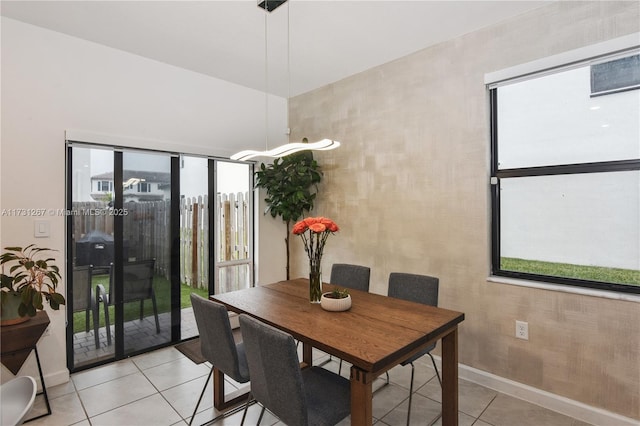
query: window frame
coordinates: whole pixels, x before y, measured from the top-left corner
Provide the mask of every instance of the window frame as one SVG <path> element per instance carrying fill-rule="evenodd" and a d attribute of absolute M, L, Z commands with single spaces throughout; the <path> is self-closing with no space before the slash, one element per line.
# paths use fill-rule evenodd
<path fill-rule="evenodd" d="M 600 90 L 596 90 L 597 81 L 597 75 L 595 68 L 609 62 L 618 61 L 622 61 L 633 58 L 636 62 L 640 61 L 640 52 L 633 55 L 623 57 L 591 64 L 590 69 L 590 81 L 591 91 L 590 96 L 593 97 L 605 96 L 611 94 L 640 89 L 640 77 L 636 75 L 636 80 L 627 82 L 624 84 L 619 84 L 618 86 Z"/>
<path fill-rule="evenodd" d="M 113 181 L 105 180 L 98 180 L 98 192 L 113 192 Z M 104 189 L 106 185 L 107 189 Z"/>
<path fill-rule="evenodd" d="M 151 184 L 147 182 L 139 182 L 137 185 L 137 192 L 140 193 L 150 193 L 152 192 L 151 188 Z"/>
<path fill-rule="evenodd" d="M 491 155 L 490 172 L 491 214 L 491 274 L 497 276 L 525 280 L 612 291 L 623 293 L 640 294 L 640 286 L 546 275 L 504 270 L 500 266 L 501 262 L 500 249 L 501 240 L 500 227 L 501 222 L 500 183 L 501 179 L 543 176 L 629 171 L 640 171 L 640 158 L 628 160 L 593 162 L 512 168 L 506 169 L 499 169 L 498 164 L 499 139 L 498 130 L 498 84 L 487 84 L 489 98 Z M 551 73 L 560 72 L 568 67 L 562 65 L 529 73 L 526 78 L 538 78 Z M 508 81 L 521 81 L 524 76 L 519 76 Z M 582 65 L 590 64 L 591 59 L 582 60 Z"/>

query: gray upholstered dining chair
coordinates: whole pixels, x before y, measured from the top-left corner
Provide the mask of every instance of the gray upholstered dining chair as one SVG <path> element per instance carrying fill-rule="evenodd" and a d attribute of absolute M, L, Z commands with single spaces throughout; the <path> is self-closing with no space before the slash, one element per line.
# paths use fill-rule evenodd
<path fill-rule="evenodd" d="M 249 381 L 249 371 L 243 342 L 236 343 L 234 339 L 227 309 L 224 305 L 204 298 L 192 292 L 190 296 L 196 322 L 200 337 L 202 355 L 212 366 L 189 423 L 191 425 L 215 367 L 227 376 L 240 383 L 245 383 Z M 229 412 L 210 420 L 209 424 L 219 418 L 227 416 Z"/>
<path fill-rule="evenodd" d="M 333 264 L 332 266 L 330 278 L 330 283 L 340 286 L 368 292 L 370 284 L 370 268 L 363 266 L 351 264 Z M 338 374 L 341 374 L 342 362 L 340 358 Z M 332 358 L 330 354 L 329 360 L 324 363 L 330 362 Z"/>
<path fill-rule="evenodd" d="M 348 380 L 334 373 L 316 366 L 301 370 L 293 336 L 242 313 L 239 318 L 251 377 L 251 394 L 263 407 L 257 425 L 261 421 L 265 408 L 275 415 L 285 424 L 298 426 L 315 425 L 335 425 L 350 414 L 350 384 Z M 247 411 L 246 407 L 242 422 L 244 423 Z"/>
<path fill-rule="evenodd" d="M 438 302 L 439 279 L 431 276 L 403 273 L 392 273 L 389 275 L 388 288 L 388 296 L 432 306 L 437 306 Z M 408 411 L 407 418 L 407 425 L 409 425 L 410 419 L 414 377 L 414 361 L 425 355 L 429 355 L 433 364 L 440 385 L 443 384 L 434 359 L 431 352 L 437 344 L 433 343 L 409 358 L 400 363 L 402 366 L 411 365 L 411 376 Z"/>
<path fill-rule="evenodd" d="M 349 288 L 368 292 L 370 283 L 370 268 L 364 266 L 349 264 L 333 264 L 332 266 L 330 278 L 330 283 L 343 287 L 347 287 Z"/>

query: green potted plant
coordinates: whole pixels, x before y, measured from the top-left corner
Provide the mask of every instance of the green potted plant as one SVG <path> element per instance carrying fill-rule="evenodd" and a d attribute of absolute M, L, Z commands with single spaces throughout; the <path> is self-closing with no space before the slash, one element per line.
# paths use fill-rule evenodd
<path fill-rule="evenodd" d="M 44 309 L 43 302 L 47 301 L 53 310 L 58 310 L 60 306 L 65 304 L 65 297 L 56 291 L 60 278 L 59 268 L 53 263 L 55 259 L 47 255 L 53 250 L 46 248 L 40 248 L 32 244 L 24 248 L 18 247 L 6 247 L 4 253 L 0 257 L 0 263 L 2 270 L 0 276 L 1 290 L 0 297 L 1 317 L 2 325 L 16 324 L 27 320 L 36 315 L 37 311 Z"/>
<path fill-rule="evenodd" d="M 330 292 L 323 293 L 321 297 L 321 307 L 328 311 L 345 311 L 351 308 L 351 303 L 352 301 L 348 289 L 345 288 L 341 290 L 337 288 Z"/>
<path fill-rule="evenodd" d="M 320 168 L 311 151 L 302 151 L 280 158 L 276 158 L 271 165 L 260 164 L 260 170 L 256 171 L 256 186 L 265 189 L 267 194 L 265 200 L 267 207 L 265 214 L 269 212 L 274 219 L 279 215 L 286 224 L 285 242 L 287 263 L 286 268 L 286 279 L 290 279 L 290 223 L 295 222 L 303 216 L 304 212 L 313 209 L 317 191 L 317 185 L 322 179 Z M 302 142 L 307 142 L 306 137 Z"/>

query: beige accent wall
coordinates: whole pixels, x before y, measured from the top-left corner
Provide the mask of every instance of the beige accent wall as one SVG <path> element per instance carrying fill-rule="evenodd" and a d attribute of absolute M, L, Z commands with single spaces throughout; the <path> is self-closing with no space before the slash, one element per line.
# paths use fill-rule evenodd
<path fill-rule="evenodd" d="M 490 271 L 490 230 L 488 94 L 482 81 L 486 73 L 624 35 L 640 31 L 640 2 L 556 2 L 508 21 L 444 43 L 292 99 L 290 113 L 293 141 L 305 136 L 312 140 L 327 137 L 343 141 L 341 149 L 317 154 L 325 174 L 315 213 L 333 218 L 342 227 L 338 234 L 329 238 L 325 251 L 324 268 L 327 275 L 333 262 L 355 263 L 372 266 L 371 287 L 372 292 L 386 294 L 388 274 L 394 270 L 439 276 L 441 285 L 440 306 L 465 312 L 466 319 L 460 328 L 460 363 L 628 417 L 640 419 L 640 303 L 487 282 Z M 294 241 L 293 277 L 307 274 L 306 259 L 298 240 Z M 514 338 L 515 319 L 529 321 L 529 342 Z"/>

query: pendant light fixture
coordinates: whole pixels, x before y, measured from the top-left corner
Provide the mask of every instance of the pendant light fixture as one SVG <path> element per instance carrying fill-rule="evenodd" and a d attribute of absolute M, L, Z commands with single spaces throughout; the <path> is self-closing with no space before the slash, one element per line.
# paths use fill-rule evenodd
<path fill-rule="evenodd" d="M 268 130 L 265 129 L 265 151 L 249 150 L 244 150 L 230 156 L 231 160 L 245 161 L 255 157 L 267 157 L 276 158 L 286 156 L 300 151 L 311 150 L 330 150 L 340 147 L 340 142 L 329 139 L 325 139 L 312 143 L 302 142 L 289 143 L 282 145 L 270 150 L 268 148 Z M 265 95 L 266 99 L 265 106 L 265 113 L 266 119 L 265 124 L 268 124 L 268 84 L 267 29 L 267 18 L 265 14 L 265 79 L 266 83 Z M 258 0 L 258 7 L 262 8 L 268 13 L 273 11 L 288 0 Z M 289 13 L 287 19 L 287 72 L 288 86 L 290 91 L 290 30 Z M 290 96 L 289 92 L 287 100 L 287 123 L 288 121 L 288 103 Z M 289 128 L 286 133 L 289 134 Z"/>

